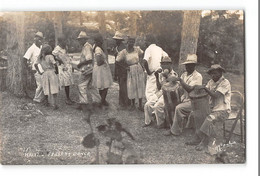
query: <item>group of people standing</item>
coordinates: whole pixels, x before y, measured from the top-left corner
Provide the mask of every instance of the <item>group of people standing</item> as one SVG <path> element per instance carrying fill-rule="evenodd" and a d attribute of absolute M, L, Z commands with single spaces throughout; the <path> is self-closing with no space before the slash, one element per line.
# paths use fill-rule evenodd
<path fill-rule="evenodd" d="M 208 82 L 206 86 L 202 86 L 202 75 L 196 70 L 197 58 L 196 54 L 188 54 L 186 61 L 180 64 L 185 65 L 186 71 L 180 76 L 172 69 L 172 60 L 162 48 L 156 45 L 156 38 L 152 35 L 146 35 L 145 42 L 147 46 L 144 52 L 137 46 L 135 46 L 135 37 L 129 35 L 126 40 L 126 46 L 123 42 L 126 36 L 117 31 L 113 38 L 116 42 L 116 47 L 112 49 L 115 57 L 115 69 L 114 80 L 119 82 L 119 104 L 122 109 L 130 108 L 131 111 L 135 109 L 135 100 L 138 100 L 138 109 L 144 112 L 144 123 L 143 127 L 151 126 L 154 120 L 158 128 L 166 128 L 165 103 L 162 87 L 171 82 L 178 83 L 181 87 L 179 104 L 175 107 L 175 111 L 172 117 L 172 123 L 168 125 L 169 129 L 164 135 L 168 136 L 172 135 L 177 136 L 181 135 L 183 128 L 182 122 L 184 118 L 189 117 L 192 111 L 191 98 L 190 100 L 189 93 L 196 88 L 203 89 L 209 94 L 212 110 L 199 129 L 197 129 L 193 140 L 186 143 L 188 145 L 196 145 L 196 150 L 201 150 L 207 146 L 210 140 L 214 135 L 214 122 L 223 120 L 228 117 L 230 110 L 231 86 L 228 80 L 223 76 L 224 68 L 219 65 L 212 65 L 208 72 L 212 79 Z M 58 108 L 56 101 L 57 94 L 61 85 L 65 88 L 66 98 L 66 104 L 70 105 L 75 103 L 70 98 L 70 86 L 74 84 L 72 73 L 71 58 L 67 55 L 65 38 L 59 38 L 58 43 L 54 50 L 47 44 L 42 45 L 43 35 L 41 32 L 37 32 L 34 39 L 34 43 L 27 51 L 24 56 L 29 62 L 34 74 L 37 86 L 33 101 L 40 102 L 44 101 L 48 105 L 48 96 L 53 95 L 54 101 L 54 109 Z M 113 84 L 113 80 L 107 57 L 103 48 L 103 37 L 100 33 L 91 34 L 81 31 L 77 38 L 82 48 L 80 60 L 75 69 L 80 70 L 80 75 L 78 85 L 78 90 L 79 100 L 77 108 L 81 109 L 83 105 L 110 106 L 106 99 L 109 87 Z M 146 98 L 146 101 L 143 108 L 143 99 Z M 145 74 L 147 76 L 145 83 Z"/>

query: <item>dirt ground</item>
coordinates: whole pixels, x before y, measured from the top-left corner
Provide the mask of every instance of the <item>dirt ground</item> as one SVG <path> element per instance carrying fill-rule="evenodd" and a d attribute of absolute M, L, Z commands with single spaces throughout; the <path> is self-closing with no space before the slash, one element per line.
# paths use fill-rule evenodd
<path fill-rule="evenodd" d="M 45 107 L 40 104 L 34 104 L 31 99 L 19 98 L 13 96 L 7 92 L 1 92 L 1 99 L 0 103 L 1 111 L 0 118 L 1 162 L 3 164 L 88 164 L 92 163 L 96 156 L 96 152 L 95 148 L 91 149 L 85 148 L 82 144 L 83 138 L 90 133 L 90 127 L 84 119 L 84 113 L 71 106 L 65 104 L 65 93 L 62 88 L 58 96 L 59 109 L 54 111 L 49 107 Z M 154 127 L 149 127 L 143 128 L 144 120 L 144 113 L 138 110 L 131 111 L 118 109 L 118 84 L 115 82 L 109 90 L 107 99 L 110 104 L 109 109 L 95 109 L 91 117 L 91 121 L 95 134 L 100 140 L 100 164 L 106 164 L 106 152 L 108 148 L 104 143 L 108 140 L 100 135 L 95 127 L 105 123 L 106 119 L 111 118 L 115 118 L 135 137 L 134 141 L 129 139 L 127 136 L 123 136 L 124 140 L 132 145 L 135 152 L 139 157 L 140 163 L 149 164 L 186 164 L 219 163 L 215 157 L 200 151 L 196 151 L 194 146 L 186 146 L 185 142 L 193 138 L 193 131 L 190 129 L 185 130 L 180 137 L 164 136 L 165 129 L 158 129 Z M 238 76 L 227 72 L 226 76 L 230 81 L 232 85 L 232 90 L 238 90 L 244 93 L 244 79 L 243 75 Z M 235 158 L 232 163 L 241 163 L 245 162 L 245 150 L 240 148 L 241 149 L 232 151 Z M 73 100 L 77 100 L 77 91 L 76 86 L 72 86 L 71 96 Z M 201 73 L 205 72 L 206 68 L 198 67 Z M 231 140 L 239 142 L 238 137 L 234 136 Z M 203 82 L 208 82 L 208 75 L 202 74 L 206 78 Z M 24 110 L 22 105 L 28 105 L 30 108 Z"/>

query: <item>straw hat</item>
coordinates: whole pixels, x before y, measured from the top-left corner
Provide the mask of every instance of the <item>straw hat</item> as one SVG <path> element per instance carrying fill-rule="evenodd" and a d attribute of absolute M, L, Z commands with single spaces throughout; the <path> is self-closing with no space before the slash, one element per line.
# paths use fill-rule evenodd
<path fill-rule="evenodd" d="M 186 61 L 180 65 L 191 64 L 196 64 L 197 62 L 197 55 L 195 54 L 188 54 L 187 57 Z"/>
<path fill-rule="evenodd" d="M 124 35 L 118 31 L 117 30 L 113 38 L 113 39 L 122 40 L 124 40 Z"/>
<path fill-rule="evenodd" d="M 81 31 L 78 36 L 77 39 L 88 38 L 90 37 L 88 36 L 87 36 L 86 32 L 82 31 Z"/>
<path fill-rule="evenodd" d="M 161 63 L 172 63 L 172 61 L 170 57 L 168 56 L 166 56 L 162 58 Z"/>
<path fill-rule="evenodd" d="M 42 38 L 43 38 L 43 33 L 39 31 L 34 35 L 39 37 Z"/>
<path fill-rule="evenodd" d="M 213 64 L 207 72 L 209 75 L 211 71 L 216 70 L 222 70 L 220 71 L 225 72 L 225 69 L 218 64 L 214 64 L 214 66 Z"/>

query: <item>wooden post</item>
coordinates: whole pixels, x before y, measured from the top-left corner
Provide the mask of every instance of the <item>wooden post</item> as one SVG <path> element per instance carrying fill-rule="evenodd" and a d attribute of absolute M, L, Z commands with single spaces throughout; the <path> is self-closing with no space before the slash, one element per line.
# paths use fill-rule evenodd
<path fill-rule="evenodd" d="M 24 22 L 25 18 L 24 16 L 24 12 L 17 12 L 19 13 L 14 13 L 10 15 L 10 17 L 8 25 L 7 46 L 8 68 L 7 76 L 7 80 L 6 81 L 8 90 L 14 94 L 15 95 L 20 97 L 25 96 L 26 96 L 26 80 L 25 67 L 25 63 L 23 58 L 24 52 L 25 54 L 24 35 L 25 34 L 24 27 Z"/>
<path fill-rule="evenodd" d="M 184 11 L 183 22 L 182 26 L 181 43 L 179 59 L 179 64 L 184 62 L 186 59 L 188 54 L 196 54 L 197 48 L 198 39 L 199 35 L 199 30 L 201 15 L 201 11 Z M 179 74 L 182 74 L 184 71 L 184 66 L 180 65 L 178 70 Z"/>

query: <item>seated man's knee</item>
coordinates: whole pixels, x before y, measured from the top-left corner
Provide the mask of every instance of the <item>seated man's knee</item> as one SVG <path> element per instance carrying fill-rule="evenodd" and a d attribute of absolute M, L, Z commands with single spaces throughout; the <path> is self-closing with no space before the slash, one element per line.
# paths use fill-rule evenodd
<path fill-rule="evenodd" d="M 180 112 L 182 108 L 182 105 L 180 104 L 178 104 L 175 109 L 176 112 Z"/>

